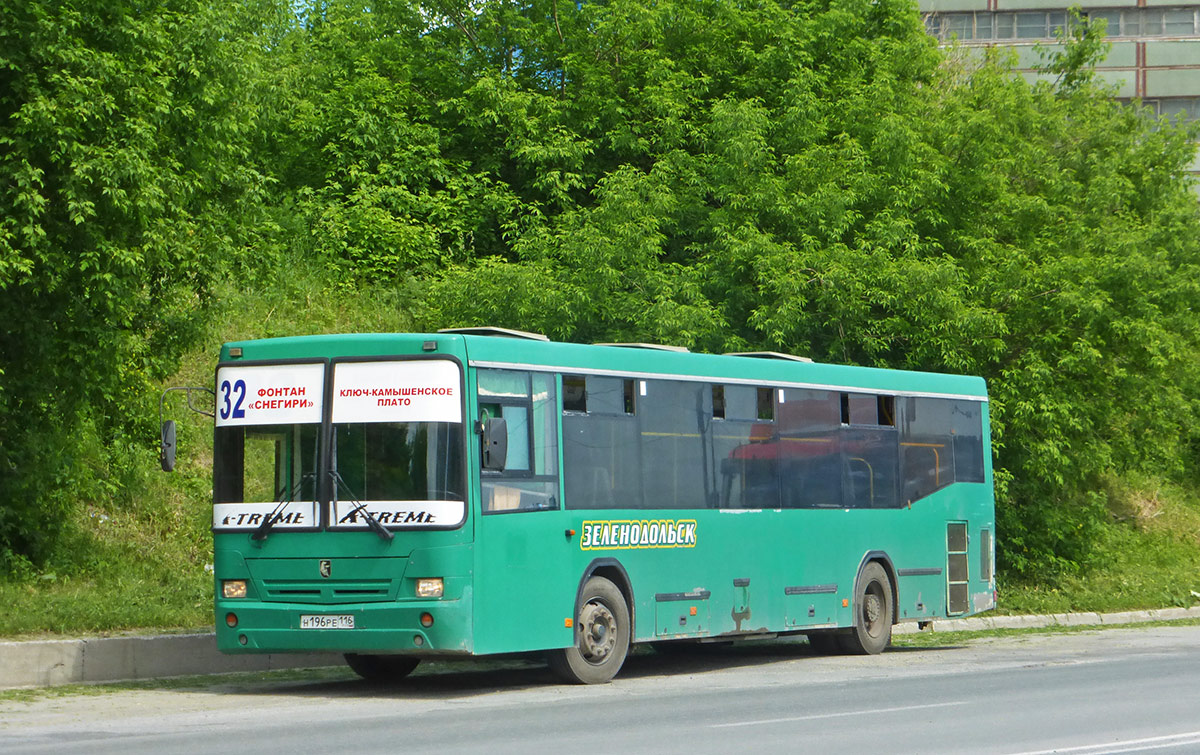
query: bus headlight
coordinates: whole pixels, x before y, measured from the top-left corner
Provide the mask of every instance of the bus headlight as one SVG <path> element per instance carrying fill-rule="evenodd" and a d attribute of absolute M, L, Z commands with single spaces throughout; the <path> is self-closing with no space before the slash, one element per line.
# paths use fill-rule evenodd
<path fill-rule="evenodd" d="M 444 592 L 443 578 L 423 578 L 417 580 L 416 592 L 418 597 L 427 598 L 439 598 L 443 596 Z"/>
<path fill-rule="evenodd" d="M 245 580 L 226 580 L 222 582 L 222 596 L 225 598 L 245 598 L 247 594 L 247 586 Z"/>

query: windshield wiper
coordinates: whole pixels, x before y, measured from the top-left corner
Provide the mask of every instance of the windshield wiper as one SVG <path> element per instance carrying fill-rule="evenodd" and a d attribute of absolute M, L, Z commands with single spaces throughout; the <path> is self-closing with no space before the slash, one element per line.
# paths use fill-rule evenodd
<path fill-rule="evenodd" d="M 315 473 L 307 473 L 302 475 L 295 485 L 289 489 L 286 485 L 280 490 L 276 505 L 251 535 L 251 539 L 255 541 L 262 541 L 267 538 L 273 525 L 282 517 L 282 511 L 294 498 L 306 481 L 315 480 Z"/>
<path fill-rule="evenodd" d="M 353 492 L 337 470 L 330 470 L 331 477 L 335 483 L 334 503 L 337 503 L 336 488 L 338 484 L 348 494 L 349 500 L 353 505 L 353 513 L 361 513 L 372 531 L 374 531 L 383 541 L 390 541 L 394 538 L 394 534 L 385 528 L 367 509 L 365 505 L 358 501 Z"/>

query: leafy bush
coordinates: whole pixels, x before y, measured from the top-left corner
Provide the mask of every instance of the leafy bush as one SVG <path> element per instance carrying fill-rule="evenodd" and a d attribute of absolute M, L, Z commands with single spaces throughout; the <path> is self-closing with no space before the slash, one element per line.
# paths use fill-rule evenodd
<path fill-rule="evenodd" d="M 51 557 L 69 516 L 83 502 L 102 500 L 121 488 L 120 474 L 108 469 L 108 453 L 130 436 L 144 447 L 154 434 L 151 383 L 171 372 L 180 353 L 195 338 L 214 275 L 236 264 L 254 231 L 262 184 L 248 157 L 256 115 L 245 89 L 256 57 L 240 15 L 197 0 L 125 6 L 102 2 L 57 3 L 37 1 L 6 5 L 0 35 L 0 201 L 0 410 L 0 498 L 0 562 L 41 564 Z"/>
<path fill-rule="evenodd" d="M 0 29 L 0 196 L 9 211 L 0 216 L 0 491 L 0 566 L 19 576 L 47 565 L 87 505 L 102 508 L 144 482 L 133 469 L 154 439 L 155 385 L 202 334 L 241 337 L 339 329 L 426 328 L 485 323 L 542 331 L 561 340 L 660 341 L 705 350 L 772 348 L 826 361 L 984 375 L 990 387 L 1002 567 L 1007 578 L 1062 580 L 1090 568 L 1112 534 L 1106 480 L 1142 475 L 1194 480 L 1200 336 L 1200 211 L 1187 178 L 1197 133 L 1115 100 L 1090 72 L 1105 44 L 1083 19 L 1031 85 L 997 52 L 976 58 L 937 49 L 908 1 L 844 0 L 821 4 L 700 0 L 424 4 L 416 0 L 212 4 L 190 0 L 129 8 L 37 0 L 15 6 Z"/>

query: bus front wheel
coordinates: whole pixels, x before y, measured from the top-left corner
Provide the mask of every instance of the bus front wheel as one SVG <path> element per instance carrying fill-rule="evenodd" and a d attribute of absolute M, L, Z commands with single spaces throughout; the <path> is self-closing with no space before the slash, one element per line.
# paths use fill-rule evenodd
<path fill-rule="evenodd" d="M 628 651 L 630 640 L 630 613 L 623 595 L 611 581 L 602 577 L 592 577 L 584 584 L 574 622 L 576 642 L 574 646 L 550 651 L 548 657 L 549 666 L 555 674 L 568 683 L 581 684 L 597 684 L 609 682 L 622 667 Z"/>
<path fill-rule="evenodd" d="M 406 656 L 394 655 L 367 655 L 351 653 L 345 653 L 344 657 L 349 667 L 359 676 L 368 681 L 382 683 L 397 681 L 409 675 L 418 665 L 419 659 Z"/>
<path fill-rule="evenodd" d="M 849 632 L 837 637 L 844 653 L 869 655 L 881 653 L 890 643 L 894 611 L 894 600 L 890 582 L 884 569 L 876 562 L 870 562 L 862 571 L 858 581 L 855 594 L 856 612 L 854 625 Z"/>

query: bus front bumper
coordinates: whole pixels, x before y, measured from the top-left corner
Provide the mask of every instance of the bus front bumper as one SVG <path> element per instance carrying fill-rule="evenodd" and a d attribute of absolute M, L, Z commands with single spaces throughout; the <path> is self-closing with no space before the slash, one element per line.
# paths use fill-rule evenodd
<path fill-rule="evenodd" d="M 227 654 L 301 652 L 447 654 L 472 653 L 470 603 L 465 596 L 458 600 L 433 600 L 332 605 L 217 599 L 215 606 L 217 649 Z"/>

